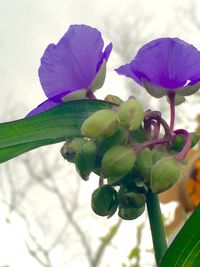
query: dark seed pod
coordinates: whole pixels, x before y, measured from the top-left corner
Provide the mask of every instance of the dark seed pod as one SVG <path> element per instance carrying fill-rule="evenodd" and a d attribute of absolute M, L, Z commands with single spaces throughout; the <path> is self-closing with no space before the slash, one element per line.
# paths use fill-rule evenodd
<path fill-rule="evenodd" d="M 116 211 L 118 207 L 118 198 L 116 190 L 112 188 L 112 187 L 108 185 L 104 185 L 95 190 L 92 195 L 91 204 L 93 211 L 98 215 L 103 216 L 107 216 L 111 217 Z"/>
<path fill-rule="evenodd" d="M 64 159 L 68 160 L 69 162 L 73 162 L 74 164 L 75 160 L 76 154 L 80 151 L 83 145 L 84 144 L 88 141 L 87 140 L 83 138 L 75 137 L 72 141 L 66 142 L 61 149 L 61 155 L 62 155 Z"/>
<path fill-rule="evenodd" d="M 92 141 L 87 141 L 82 147 L 80 151 L 78 152 L 76 156 L 75 163 L 77 171 L 83 180 L 88 180 L 90 174 L 93 170 L 95 168 L 96 156 L 96 144 Z"/>
<path fill-rule="evenodd" d="M 125 208 L 140 208 L 144 206 L 146 201 L 146 197 L 145 194 L 133 192 L 125 192 L 125 191 L 120 189 L 118 193 L 118 195 L 120 206 L 123 206 Z"/>
<path fill-rule="evenodd" d="M 133 220 L 139 217 L 144 211 L 145 210 L 145 206 L 144 206 L 140 208 L 125 208 L 121 206 L 119 207 L 119 211 L 118 213 L 119 217 L 120 217 L 125 220 Z"/>

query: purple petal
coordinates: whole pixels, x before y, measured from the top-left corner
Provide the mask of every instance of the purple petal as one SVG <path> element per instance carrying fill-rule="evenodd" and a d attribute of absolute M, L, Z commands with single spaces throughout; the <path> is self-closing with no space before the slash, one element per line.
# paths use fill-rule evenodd
<path fill-rule="evenodd" d="M 59 105 L 63 102 L 59 101 L 61 102 L 56 102 L 51 99 L 49 99 L 47 100 L 42 103 L 37 107 L 27 114 L 26 117 L 30 117 L 38 114 L 42 112 L 46 111 Z"/>
<path fill-rule="evenodd" d="M 68 90 L 73 91 L 86 88 L 90 85 L 97 72 L 97 68 L 102 61 L 103 57 L 108 58 L 111 50 L 111 44 L 107 46 L 104 52 L 102 52 L 104 44 L 100 32 L 94 28 L 84 25 L 72 25 L 66 33 L 60 40 L 57 45 L 51 44 L 48 46 L 41 60 L 41 65 L 39 69 L 39 75 L 41 84 L 46 95 L 49 98 L 62 93 L 64 91 Z"/>
<path fill-rule="evenodd" d="M 133 79 L 138 83 L 141 84 L 141 80 L 143 79 L 148 81 L 155 85 L 166 88 L 171 89 L 182 87 L 188 83 L 191 84 L 196 84 L 200 79 L 200 52 L 196 48 L 189 44 L 177 38 L 161 38 L 150 42 L 142 47 L 138 52 L 135 58 L 131 63 L 126 65 L 121 67 L 116 70 L 119 74 L 122 74 Z M 127 65 L 130 67 L 128 69 Z"/>
<path fill-rule="evenodd" d="M 109 57 L 113 47 L 112 43 L 110 43 L 105 49 L 103 53 L 103 59 L 105 59 L 107 61 Z"/>
<path fill-rule="evenodd" d="M 110 43 L 105 49 L 103 53 L 102 54 L 101 59 L 98 64 L 96 68 L 96 74 L 97 74 L 102 65 L 105 59 L 106 63 L 109 57 L 113 47 L 112 43 Z"/>
<path fill-rule="evenodd" d="M 133 79 L 138 83 L 141 85 L 142 85 L 142 81 L 135 75 L 134 74 L 131 69 L 131 64 L 127 64 L 125 65 L 124 65 L 115 70 L 118 74 L 125 75 L 125 76 Z"/>

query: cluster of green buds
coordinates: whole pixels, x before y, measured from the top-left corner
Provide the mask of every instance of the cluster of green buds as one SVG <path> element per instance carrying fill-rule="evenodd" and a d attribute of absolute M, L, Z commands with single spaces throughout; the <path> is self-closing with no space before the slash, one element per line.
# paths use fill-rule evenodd
<path fill-rule="evenodd" d="M 182 161 L 181 156 L 185 147 L 185 141 L 183 133 L 177 134 L 170 132 L 167 125 L 163 121 L 158 113 L 147 111 L 145 112 L 140 102 L 133 97 L 124 102 L 117 98 L 109 96 L 106 100 L 112 99 L 117 105 L 112 109 L 105 109 L 97 111 L 84 121 L 81 128 L 82 137 L 77 137 L 65 143 L 61 150 L 62 156 L 67 160 L 75 164 L 78 173 L 83 180 L 87 180 L 92 172 L 99 176 L 99 187 L 92 193 L 91 205 L 94 212 L 99 215 L 111 217 L 118 210 L 118 216 L 126 220 L 131 220 L 140 216 L 145 209 L 145 204 L 149 190 L 157 194 L 162 192 L 168 189 L 175 184 L 181 175 L 182 167 Z M 163 126 L 165 133 L 164 137 L 160 137 L 160 133 L 155 128 L 152 134 L 152 126 L 155 119 Z M 195 135 L 191 135 L 193 146 L 198 140 Z"/>

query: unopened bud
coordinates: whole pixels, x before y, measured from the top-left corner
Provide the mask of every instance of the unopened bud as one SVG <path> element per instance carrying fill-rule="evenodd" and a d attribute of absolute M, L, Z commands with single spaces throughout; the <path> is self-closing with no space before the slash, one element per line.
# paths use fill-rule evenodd
<path fill-rule="evenodd" d="M 64 159 L 68 160 L 70 162 L 75 162 L 75 160 L 76 154 L 80 151 L 82 147 L 87 141 L 86 139 L 82 138 L 75 137 L 72 141 L 68 142 L 65 143 L 61 149 L 61 155 L 62 155 Z"/>
<path fill-rule="evenodd" d="M 133 192 L 124 192 L 124 190 L 119 190 L 118 194 L 119 198 L 120 205 L 126 208 L 140 208 L 144 206 L 146 201 L 146 197 L 145 194 Z"/>
<path fill-rule="evenodd" d="M 117 129 L 116 113 L 117 112 L 111 109 L 103 109 L 105 110 L 100 110 L 96 112 L 87 119 L 84 122 L 81 128 L 81 133 L 85 136 L 90 138 L 93 137 L 97 137 L 102 135 L 105 136 L 110 136 L 114 134 Z"/>
<path fill-rule="evenodd" d="M 139 169 L 139 170 L 143 176 L 144 176 L 145 180 L 149 179 L 150 173 L 153 166 L 154 165 L 153 160 L 153 153 L 149 148 L 145 148 L 145 149 L 141 151 L 137 157 L 136 163 Z"/>
<path fill-rule="evenodd" d="M 104 185 L 95 190 L 92 195 L 91 204 L 93 211 L 98 215 L 103 216 L 107 216 L 111 217 L 116 211 L 118 206 L 118 199 L 116 190 L 112 188 L 112 187 L 108 185 Z"/>
<path fill-rule="evenodd" d="M 100 136 L 100 137 L 96 139 L 96 141 L 98 148 L 98 153 L 102 155 L 109 149 L 114 146 L 117 145 L 125 144 L 125 141 L 126 143 L 128 136 L 128 134 L 127 130 L 121 127 L 119 127 L 115 133 L 112 136 L 108 137 Z"/>
<path fill-rule="evenodd" d="M 119 211 L 118 213 L 119 217 L 120 217 L 125 220 L 133 220 L 139 217 L 144 211 L 145 210 L 145 206 L 144 206 L 140 208 L 129 208 L 119 207 Z"/>
<path fill-rule="evenodd" d="M 184 136 L 182 135 L 177 135 L 175 139 L 172 143 L 170 147 L 172 149 L 176 151 L 181 151 L 181 150 L 183 147 L 185 143 L 184 138 Z M 191 141 L 191 148 L 196 145 L 200 138 L 199 134 L 192 132 L 194 133 L 190 133 Z"/>
<path fill-rule="evenodd" d="M 156 163 L 152 169 L 151 173 L 150 182 L 150 187 L 153 193 L 160 193 L 165 191 L 175 184 L 181 175 L 181 164 L 173 158 L 168 157 L 160 160 Z"/>
<path fill-rule="evenodd" d="M 87 141 L 82 147 L 80 151 L 77 154 L 75 162 L 77 171 L 83 180 L 88 180 L 88 177 L 95 167 L 96 157 L 96 145 L 95 143 L 91 141 Z"/>
<path fill-rule="evenodd" d="M 117 115 L 118 120 L 123 126 L 127 128 L 131 131 L 137 130 L 139 128 L 143 121 L 144 117 L 144 111 L 142 106 L 139 101 L 138 101 L 135 99 L 130 99 L 121 104 L 121 105 L 118 112 L 118 117 Z"/>
<path fill-rule="evenodd" d="M 157 149 L 153 149 L 152 151 L 153 155 L 153 162 L 155 166 L 155 163 L 162 159 L 163 158 L 165 158 L 169 156 L 169 155 L 166 151 L 162 151 Z"/>
<path fill-rule="evenodd" d="M 110 95 L 110 94 L 106 96 L 104 100 L 115 104 L 117 105 L 121 105 L 123 102 L 120 98 L 114 95 Z"/>
<path fill-rule="evenodd" d="M 102 160 L 102 172 L 105 177 L 109 177 L 109 181 L 113 183 L 120 179 L 132 169 L 134 165 L 136 159 L 136 155 L 132 148 L 120 145 L 116 145 L 107 151 L 104 156 Z"/>

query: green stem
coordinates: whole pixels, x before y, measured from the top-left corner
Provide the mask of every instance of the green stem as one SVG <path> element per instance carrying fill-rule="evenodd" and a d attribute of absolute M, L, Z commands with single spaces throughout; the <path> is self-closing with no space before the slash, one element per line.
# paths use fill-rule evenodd
<path fill-rule="evenodd" d="M 150 189 L 147 196 L 147 207 L 152 237 L 155 254 L 155 257 L 157 265 L 159 265 L 159 263 L 162 257 L 167 249 L 167 245 L 162 218 L 158 196 L 154 194 Z"/>

